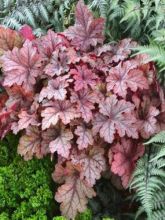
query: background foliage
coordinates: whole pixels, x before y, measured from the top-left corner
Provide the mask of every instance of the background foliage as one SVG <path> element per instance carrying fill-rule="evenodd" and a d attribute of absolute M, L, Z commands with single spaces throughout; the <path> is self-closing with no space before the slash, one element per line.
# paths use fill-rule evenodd
<path fill-rule="evenodd" d="M 150 145 L 147 148 L 146 153 L 138 162 L 136 169 L 134 173 L 132 182 L 130 186 L 132 188 L 136 190 L 135 197 L 136 201 L 140 201 L 141 205 L 137 213 L 137 217 L 145 211 L 147 219 L 152 220 L 164 219 L 165 213 L 165 205 L 164 207 L 165 201 L 165 158 L 165 131 L 162 131 L 147 142 L 146 145 Z"/>
<path fill-rule="evenodd" d="M 34 32 L 37 36 L 39 36 L 45 33 L 48 29 L 52 28 L 58 32 L 63 30 L 65 26 L 67 26 L 71 21 L 74 8 L 74 0 L 32 0 L 0 0 L 0 23 L 5 26 L 9 27 L 13 29 L 19 30 L 22 25 L 24 24 L 28 24 L 33 28 Z"/>
<path fill-rule="evenodd" d="M 150 59 L 156 61 L 160 70 L 158 74 L 159 79 L 164 85 L 165 51 L 165 22 L 165 1 L 163 0 L 87 0 L 86 3 L 88 3 L 95 13 L 96 16 L 102 15 L 106 20 L 105 32 L 107 37 L 107 41 L 116 41 L 124 37 L 131 37 L 144 45 L 139 47 L 138 51 L 150 54 Z M 1 141 L 0 154 L 0 196 L 2 192 L 6 196 L 0 199 L 0 220 L 19 219 L 20 213 L 24 216 L 29 216 L 28 210 L 32 208 L 33 213 L 30 219 L 46 218 L 46 208 L 52 200 L 53 195 L 49 187 L 51 183 L 50 177 L 51 169 L 48 165 L 47 159 L 41 162 L 34 160 L 24 163 L 16 154 L 15 150 L 12 149 L 13 143 L 9 143 L 18 139 L 9 137 L 9 140 Z M 73 13 L 76 1 L 52 1 L 38 1 L 0 0 L 0 14 L 1 24 L 18 30 L 22 25 L 26 23 L 32 26 L 36 35 L 39 36 L 46 32 L 47 28 L 52 28 L 57 31 L 61 31 L 73 21 Z M 165 195 L 160 192 L 165 189 L 161 181 L 164 181 L 164 153 L 162 157 L 162 149 L 164 149 L 164 142 L 158 145 L 154 143 L 150 144 L 143 158 L 140 160 L 136 169 L 131 187 L 137 189 L 136 198 L 142 205 L 138 213 L 139 215 L 142 211 L 146 211 L 147 215 L 153 219 L 163 219 L 164 211 L 163 207 Z M 44 186 L 47 190 L 43 192 L 42 198 L 33 194 L 38 191 L 38 185 L 33 184 L 38 177 L 41 181 L 39 186 L 42 192 Z M 17 181 L 22 184 L 30 195 L 27 200 L 27 194 L 22 193 L 20 194 L 18 190 L 20 186 Z M 18 176 L 21 171 L 22 176 L 20 181 L 14 176 L 15 172 Z M 55 220 L 63 220 L 63 217 L 56 217 Z M 36 212 L 40 206 L 41 213 Z M 4 188 L 4 180 L 8 188 Z M 19 201 L 13 200 L 15 195 Z M 41 180 L 41 174 L 46 178 Z M 118 200 L 118 195 L 116 192 L 115 196 Z M 11 209 L 14 214 L 10 216 Z M 28 186 L 33 186 L 33 190 Z M 6 202 L 6 208 L 3 207 Z M 31 184 L 25 185 L 26 182 Z M 37 205 L 35 200 L 37 197 Z M 47 167 L 50 173 L 47 172 Z M 158 189 L 159 193 L 156 193 Z M 163 139 L 165 135 L 163 134 Z"/>

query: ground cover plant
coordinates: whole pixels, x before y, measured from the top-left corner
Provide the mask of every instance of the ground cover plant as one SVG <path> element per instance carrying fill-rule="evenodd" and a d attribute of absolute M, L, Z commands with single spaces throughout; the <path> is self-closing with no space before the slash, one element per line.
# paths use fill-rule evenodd
<path fill-rule="evenodd" d="M 53 200 L 53 193 L 51 187 L 53 182 L 51 178 L 51 173 L 53 169 L 53 165 L 48 157 L 41 161 L 36 159 L 28 161 L 24 161 L 17 153 L 18 138 L 16 139 L 14 135 L 8 135 L 4 140 L 0 142 L 0 206 L 0 220 L 16 220 L 27 219 L 32 220 L 42 219 L 46 220 L 51 218 L 55 210 L 56 212 L 56 206 Z"/>
<path fill-rule="evenodd" d="M 164 94 L 156 78 L 156 70 L 153 62 L 149 62 L 147 54 L 131 57 L 131 49 L 137 47 L 137 43 L 129 38 L 122 40 L 118 43 L 104 44 L 104 36 L 103 31 L 105 22 L 104 18 L 94 18 L 92 14 L 82 0 L 76 5 L 75 18 L 75 24 L 63 32 L 56 33 L 49 29 L 45 36 L 37 38 L 33 35 L 32 30 L 29 26 L 25 26 L 18 32 L 0 27 L 0 42 L 1 54 L 0 63 L 2 67 L 0 112 L 0 134 L 2 139 L 10 130 L 15 134 L 19 133 L 20 137 L 18 148 L 18 153 L 26 160 L 30 160 L 34 157 L 41 159 L 48 154 L 56 166 L 52 176 L 55 182 L 61 184 L 55 194 L 55 200 L 61 204 L 61 213 L 69 219 L 74 219 L 77 213 L 85 211 L 89 199 L 95 197 L 96 193 L 93 187 L 101 177 L 110 173 L 116 183 L 120 180 L 123 187 L 127 188 L 138 159 L 143 156 L 145 149 L 143 143 L 148 138 L 164 129 Z"/>

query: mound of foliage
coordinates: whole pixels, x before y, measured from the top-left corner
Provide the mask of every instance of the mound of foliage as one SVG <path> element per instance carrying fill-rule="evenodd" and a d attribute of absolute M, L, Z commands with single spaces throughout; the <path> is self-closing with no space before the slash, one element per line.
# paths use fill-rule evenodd
<path fill-rule="evenodd" d="M 106 21 L 105 30 L 106 37 L 109 41 L 121 39 L 124 37 L 130 37 L 136 40 L 144 45 L 137 48 L 140 53 L 146 53 L 150 55 L 149 59 L 155 62 L 158 66 L 158 78 L 162 85 L 165 86 L 165 79 L 164 75 L 165 71 L 165 46 L 165 12 L 165 0 L 104 0 L 85 0 L 90 6 L 95 14 L 100 15 L 104 17 Z"/>
<path fill-rule="evenodd" d="M 5 220 L 23 220 L 21 219 L 31 220 L 44 219 L 42 220 L 50 219 L 51 215 L 53 215 L 52 210 L 50 210 L 50 206 L 54 206 L 52 188 L 51 190 L 52 181 L 51 179 L 52 165 L 48 157 L 41 161 L 34 159 L 30 161 L 26 162 L 19 156 L 18 157 L 16 150 L 17 144 L 17 138 L 13 136 L 9 135 L 5 140 L 0 142 L 0 206 L 0 219 Z M 51 207 L 54 209 L 56 207 Z"/>
<path fill-rule="evenodd" d="M 105 22 L 103 18 L 95 18 L 81 0 L 77 3 L 75 15 L 76 19 L 75 24 L 62 33 L 55 33 L 50 29 L 45 36 L 35 39 L 31 32 L 31 37 L 27 39 L 24 31 L 21 37 L 17 32 L 2 28 L 0 30 L 0 47 L 3 55 L 0 60 L 2 67 L 1 88 L 0 111 L 0 129 L 2 138 L 11 130 L 16 135 L 19 131 L 21 136 L 18 146 L 18 152 L 27 161 L 34 157 L 41 158 L 48 154 L 57 161 L 55 165 L 55 170 L 52 175 L 55 182 L 61 184 L 55 195 L 55 200 L 61 204 L 61 213 L 69 219 L 74 219 L 77 213 L 85 210 L 89 199 L 97 196 L 93 187 L 101 176 L 111 172 L 111 179 L 114 174 L 119 176 L 123 187 L 127 188 L 131 176 L 136 166 L 136 162 L 144 153 L 143 141 L 164 128 L 164 95 L 156 79 L 156 71 L 152 62 L 148 62 L 148 57 L 144 55 L 138 55 L 131 59 L 131 49 L 138 45 L 130 39 L 125 39 L 116 44 L 103 44 L 104 40 L 103 30 Z"/>

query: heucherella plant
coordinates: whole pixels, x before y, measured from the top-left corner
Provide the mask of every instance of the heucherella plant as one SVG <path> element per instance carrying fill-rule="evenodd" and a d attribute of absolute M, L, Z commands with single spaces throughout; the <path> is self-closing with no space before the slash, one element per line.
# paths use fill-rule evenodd
<path fill-rule="evenodd" d="M 26 161 L 34 157 L 41 158 L 48 154 L 56 158 L 55 170 L 52 176 L 55 182 L 61 184 L 55 195 L 55 200 L 61 204 L 61 213 L 69 219 L 73 219 L 78 212 L 82 212 L 87 208 L 88 199 L 96 195 L 93 187 L 104 172 L 111 172 L 121 177 L 122 187 L 127 188 L 132 173 L 136 165 L 136 161 L 143 155 L 144 151 L 143 141 L 164 128 L 165 109 L 163 92 L 156 79 L 156 71 L 153 63 L 147 61 L 148 57 L 144 55 L 138 55 L 132 58 L 130 50 L 138 44 L 130 39 L 125 39 L 116 44 L 104 44 L 103 30 L 104 26 L 104 18 L 95 18 L 81 0 L 77 4 L 75 15 L 76 20 L 74 26 L 70 27 L 63 33 L 54 33 L 51 29 L 45 36 L 35 39 L 29 29 L 25 28 L 21 31 L 22 35 L 14 31 L 9 39 L 8 34 L 12 30 L 0 28 L 0 48 L 3 48 L 3 41 L 7 45 L 1 58 L 2 71 L 1 84 L 0 115 L 0 134 L 2 138 L 10 131 L 16 134 L 20 132 L 20 139 L 18 147 L 18 153 L 23 156 Z M 20 37 L 19 44 L 14 40 Z M 28 31 L 28 39 L 26 39 L 26 31 Z"/>

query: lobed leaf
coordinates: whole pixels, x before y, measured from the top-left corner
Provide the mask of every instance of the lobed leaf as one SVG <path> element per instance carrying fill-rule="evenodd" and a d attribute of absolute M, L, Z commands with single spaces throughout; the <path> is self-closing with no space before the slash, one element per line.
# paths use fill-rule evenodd
<path fill-rule="evenodd" d="M 12 50 L 14 47 L 21 48 L 23 43 L 23 39 L 18 32 L 15 31 L 8 28 L 2 27 L 0 27 L 0 55 L 3 55 L 5 51 Z"/>
<path fill-rule="evenodd" d="M 131 103 L 124 100 L 118 100 L 116 96 L 117 95 L 113 95 L 109 97 L 102 103 L 100 103 L 100 111 L 101 115 L 99 114 L 94 122 L 93 130 L 96 132 L 99 132 L 101 137 L 103 137 L 106 142 L 111 143 L 113 142 L 115 133 L 117 132 L 118 133 L 120 137 L 122 137 L 126 135 L 130 137 L 137 138 L 138 138 L 137 128 L 135 122 L 136 124 L 136 119 L 132 113 L 134 109 L 134 105 Z"/>
<path fill-rule="evenodd" d="M 85 126 L 77 126 L 76 131 L 75 129 L 75 134 L 79 136 L 76 143 L 78 144 L 79 151 L 80 150 L 82 150 L 88 147 L 88 145 L 93 145 L 94 141 L 91 130 L 86 128 Z"/>
<path fill-rule="evenodd" d="M 63 215 L 70 219 L 74 219 L 78 211 L 79 212 L 84 212 L 87 207 L 87 202 L 88 202 L 87 198 L 91 198 L 96 195 L 95 194 L 94 190 L 86 184 L 84 180 L 80 180 L 80 179 L 75 177 L 71 177 L 67 179 L 66 183 L 59 187 L 57 192 L 55 196 L 56 201 L 62 203 L 60 207 Z"/>
<path fill-rule="evenodd" d="M 33 46 L 31 42 L 27 40 L 21 49 L 16 48 L 16 47 L 11 51 L 6 52 L 2 58 L 2 65 L 5 76 L 5 78 L 3 84 L 5 86 L 22 85 L 25 90 L 29 91 L 33 90 L 33 86 L 36 82 L 36 78 L 41 75 L 42 72 L 41 67 L 41 61 L 40 56 L 37 52 L 37 49 Z"/>
<path fill-rule="evenodd" d="M 57 151 L 57 153 L 63 157 L 68 158 L 69 156 L 69 152 L 70 154 L 69 150 L 71 149 L 71 142 L 69 142 L 73 139 L 73 135 L 72 132 L 68 129 L 61 129 L 54 140 L 49 143 L 50 152 L 53 153 Z"/>
<path fill-rule="evenodd" d="M 69 38 L 74 46 L 79 48 L 84 51 L 86 51 L 90 49 L 90 46 L 95 46 L 99 43 L 100 44 L 102 44 L 104 39 L 103 32 L 104 24 L 104 20 L 105 19 L 101 18 L 94 19 L 92 14 L 87 7 L 87 6 L 84 5 L 83 0 L 80 0 L 77 5 L 75 14 L 76 20 L 75 25 L 71 27 L 66 31 L 65 30 L 65 35 Z"/>

